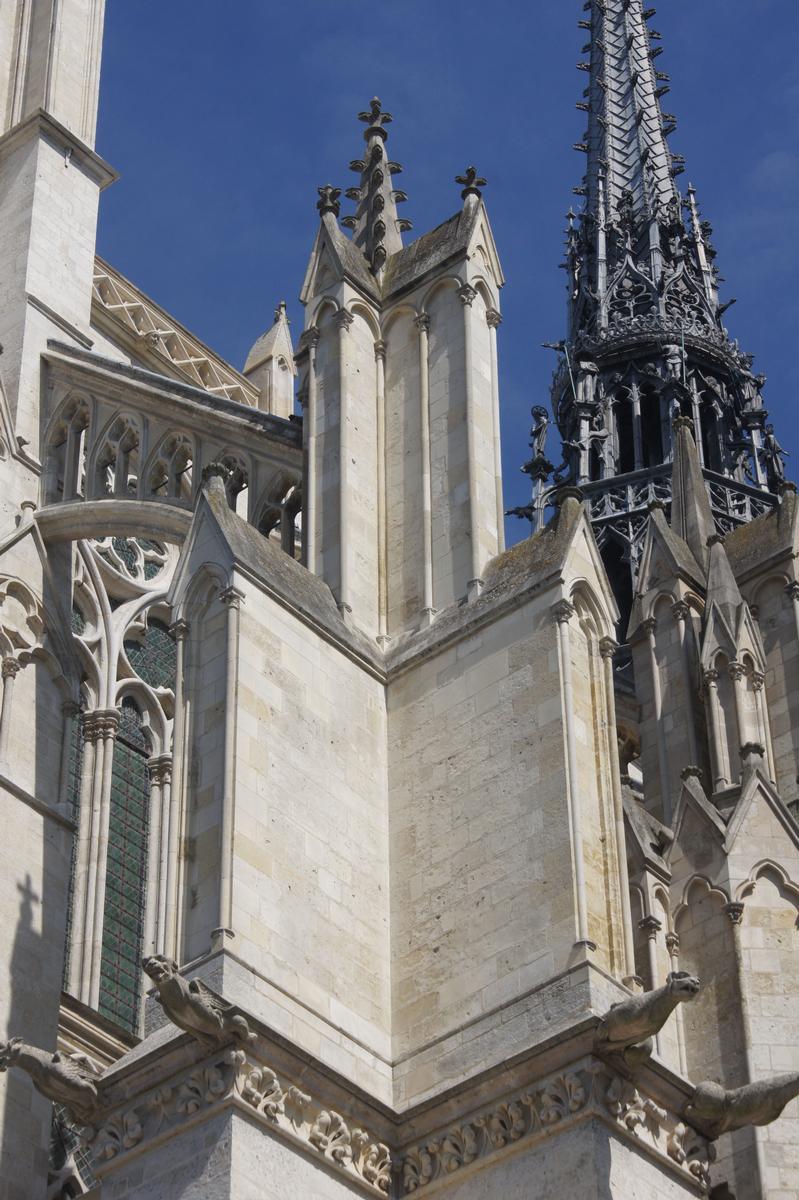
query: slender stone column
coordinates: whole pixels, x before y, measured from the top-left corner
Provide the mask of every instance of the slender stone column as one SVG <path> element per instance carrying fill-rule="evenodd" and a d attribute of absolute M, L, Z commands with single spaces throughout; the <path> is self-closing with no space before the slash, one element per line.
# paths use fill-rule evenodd
<path fill-rule="evenodd" d="M 476 599 L 482 590 L 483 582 L 480 576 L 479 519 L 478 502 L 474 388 L 472 352 L 472 305 L 477 295 L 476 289 L 465 283 L 457 292 L 463 306 L 464 316 L 465 403 L 465 418 L 467 442 L 467 463 L 469 494 L 469 530 L 471 557 L 470 578 L 467 582 L 467 595 L 470 601 Z"/>
<path fill-rule="evenodd" d="M 722 740 L 721 719 L 718 691 L 718 671 L 714 669 L 709 669 L 704 672 L 704 679 L 706 686 L 708 717 L 709 715 L 711 764 L 715 791 L 719 791 L 728 786 L 729 780 L 726 747 Z"/>
<path fill-rule="evenodd" d="M 178 877 L 178 854 L 184 814 L 183 793 L 184 765 L 187 747 L 187 700 L 185 684 L 186 656 L 185 650 L 189 629 L 188 623 L 181 619 L 174 623 L 171 628 L 176 644 L 175 711 L 172 748 L 173 776 L 170 798 L 167 843 L 166 877 L 163 885 L 166 907 L 163 927 L 158 930 L 157 941 L 158 952 L 179 960 L 179 950 L 177 941 Z"/>
<path fill-rule="evenodd" d="M 68 987 L 69 993 L 84 1002 L 88 1002 L 88 957 L 86 951 L 87 907 L 90 849 L 94 840 L 92 831 L 93 815 L 93 795 L 96 785 L 96 753 L 100 732 L 100 727 L 95 714 L 86 714 L 82 722 L 83 748 L 77 836 L 78 840 L 75 860 L 73 894 L 71 900 L 72 920 L 71 924 Z"/>
<path fill-rule="evenodd" d="M 349 466 L 350 462 L 348 376 L 346 350 L 348 333 L 354 321 L 353 314 L 343 309 L 337 312 L 334 319 L 339 335 L 339 553 L 340 567 L 338 604 L 344 614 L 351 613 L 349 543 L 350 524 L 350 489 Z"/>
<path fill-rule="evenodd" d="M 598 643 L 603 664 L 605 699 L 608 711 L 606 747 L 610 766 L 615 831 L 617 866 L 620 893 L 625 970 L 625 980 L 630 986 L 635 976 L 635 956 L 625 834 L 622 791 L 616 735 L 615 693 L 613 675 L 613 660 L 620 646 L 611 638 L 604 638 Z"/>
<path fill-rule="evenodd" d="M 378 638 L 381 643 L 387 639 L 388 594 L 387 531 L 386 464 L 385 376 L 386 344 L 382 339 L 375 342 L 376 382 L 377 481 L 378 570 Z"/>
<path fill-rule="evenodd" d="M 662 922 L 652 914 L 639 920 L 639 929 L 647 935 L 647 948 L 651 985 L 652 989 L 659 987 L 657 952 L 657 938 L 662 929 Z M 661 1042 L 660 1035 L 656 1034 L 654 1040 L 657 1053 L 661 1054 Z"/>
<path fill-rule="evenodd" d="M 211 933 L 212 939 L 219 944 L 224 944 L 224 938 L 234 936 L 232 925 L 232 880 L 235 807 L 237 704 L 240 607 L 244 595 L 237 588 L 229 587 L 221 594 L 220 599 L 227 608 L 226 635 L 226 689 L 224 751 L 224 776 L 222 806 L 218 926 Z"/>
<path fill-rule="evenodd" d="M 700 400 L 698 388 L 695 376 L 691 375 L 690 386 L 694 427 L 695 443 L 700 462 L 703 467 L 705 466 L 704 441 L 702 435 L 702 430 Z"/>
<path fill-rule="evenodd" d="M 631 398 L 634 456 L 634 470 L 642 469 L 644 465 L 641 414 L 640 389 L 637 378 L 634 377 L 631 383 Z"/>
<path fill-rule="evenodd" d="M 792 603 L 795 625 L 797 646 L 799 646 L 799 581 L 794 580 L 786 586 L 786 593 Z"/>
<path fill-rule="evenodd" d="M 684 601 L 677 601 L 672 608 L 672 612 L 678 624 L 681 657 L 685 696 L 685 712 L 688 734 L 688 745 L 690 761 L 690 765 L 700 766 L 696 734 L 692 665 L 691 664 L 687 625 L 690 614 L 689 605 Z"/>
<path fill-rule="evenodd" d="M 103 923 L 105 902 L 110 816 L 110 794 L 115 740 L 119 725 L 119 713 L 115 710 L 109 710 L 99 714 L 101 745 L 101 757 L 100 792 L 97 803 L 92 806 L 97 815 L 97 821 L 92 824 L 97 831 L 97 843 L 93 905 L 91 935 L 89 1005 L 96 1008 L 99 1002 Z"/>
<path fill-rule="evenodd" d="M 505 549 L 504 506 L 502 488 L 501 432 L 497 332 L 503 318 L 497 309 L 492 308 L 487 311 L 486 318 L 490 330 L 491 352 L 494 461 L 494 471 L 496 495 L 498 552 L 502 553 Z"/>
<path fill-rule="evenodd" d="M 570 830 L 574 871 L 576 910 L 576 944 L 594 951 L 596 947 L 589 937 L 582 821 L 578 785 L 576 731 L 574 725 L 574 697 L 572 675 L 569 623 L 575 612 L 574 605 L 563 599 L 553 607 L 553 617 L 557 624 L 567 765 L 567 784 Z"/>
<path fill-rule="evenodd" d="M 308 346 L 309 366 L 307 402 L 306 459 L 306 484 L 303 499 L 304 506 L 303 519 L 303 552 L 305 564 L 308 570 L 315 574 L 317 570 L 316 551 L 316 491 L 318 483 L 316 462 L 317 456 L 317 422 L 318 412 L 316 362 L 320 333 L 318 327 L 311 326 L 304 335 Z"/>
<path fill-rule="evenodd" d="M 754 696 L 758 727 L 758 740 L 762 742 L 765 749 L 766 761 L 769 772 L 769 778 L 776 783 L 776 770 L 767 701 L 764 687 L 765 681 L 765 675 L 760 672 L 754 671 L 752 675 L 752 688 Z"/>
<path fill-rule="evenodd" d="M 683 1006 L 679 1005 L 674 1015 L 676 1020 L 680 1073 L 687 1078 L 688 1067 L 686 1046 L 685 1025 L 683 1011 Z M 679 964 L 680 942 L 679 936 L 676 932 L 670 931 L 666 935 L 665 940 L 670 959 L 670 968 L 672 972 L 677 972 L 680 968 Z"/>
<path fill-rule="evenodd" d="M 745 908 L 744 902 L 732 901 L 725 906 L 725 911 L 733 926 L 733 941 L 736 971 L 739 988 L 743 1026 L 742 1048 L 747 1081 L 752 1082 L 758 1078 L 759 1066 L 754 1062 L 751 1010 L 747 987 L 747 983 L 751 976 L 751 970 L 745 960 L 741 937 L 741 929 Z M 750 1144 L 754 1147 L 757 1170 L 757 1181 L 764 1189 L 762 1194 L 766 1194 L 767 1168 L 764 1147 L 757 1129 L 753 1127 L 750 1131 Z"/>
<path fill-rule="evenodd" d="M 429 390 L 429 338 L 430 318 L 428 314 L 422 314 L 415 319 L 419 335 L 420 403 L 422 502 L 422 532 L 423 584 L 422 627 L 430 626 L 435 613 L 432 550 L 432 501 Z"/>
<path fill-rule="evenodd" d="M 672 803 L 667 740 L 662 717 L 662 694 L 657 656 L 656 634 L 657 622 L 653 617 L 644 622 L 643 627 L 648 639 L 651 677 L 653 693 L 653 706 L 657 740 L 659 771 L 664 823 L 670 826 L 672 817 Z"/>
<path fill-rule="evenodd" d="M 742 747 L 750 741 L 747 717 L 745 709 L 745 668 L 739 662 L 729 662 L 728 671 L 733 683 L 736 719 L 739 747 Z"/>
<path fill-rule="evenodd" d="M 2 704 L 0 708 L 0 766 L 7 769 L 8 761 L 8 751 L 12 713 L 12 702 L 15 679 L 21 668 L 19 661 L 11 657 L 7 657 L 2 659 Z"/>
<path fill-rule="evenodd" d="M 161 856 L 168 833 L 165 829 L 169 819 L 169 810 L 164 804 L 164 780 L 169 761 L 165 755 L 149 759 L 148 765 L 150 793 L 149 828 L 143 944 L 145 954 L 149 955 L 157 952 L 158 931 L 163 928 L 163 921 L 159 921 L 159 909 L 164 891 L 164 873 L 161 869 Z"/>

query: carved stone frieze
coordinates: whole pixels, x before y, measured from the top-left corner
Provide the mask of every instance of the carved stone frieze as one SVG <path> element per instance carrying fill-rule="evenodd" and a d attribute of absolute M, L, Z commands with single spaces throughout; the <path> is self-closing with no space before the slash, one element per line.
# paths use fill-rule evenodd
<path fill-rule="evenodd" d="M 109 1162 L 125 1154 L 144 1150 L 149 1142 L 171 1135 L 184 1123 L 239 1104 L 265 1126 L 324 1158 L 331 1166 L 369 1186 L 378 1195 L 389 1194 L 392 1165 L 390 1150 L 373 1132 L 319 1102 L 242 1049 L 228 1048 L 206 1063 L 186 1073 L 173 1082 L 136 1098 L 135 1103 L 114 1112 L 99 1128 L 88 1128 L 83 1134 L 96 1160 L 98 1178 L 102 1178 Z"/>
<path fill-rule="evenodd" d="M 641 1095 L 633 1085 L 592 1059 L 570 1070 L 451 1127 L 419 1145 L 404 1148 L 396 1167 L 401 1195 L 412 1195 L 470 1166 L 520 1143 L 534 1143 L 552 1135 L 555 1129 L 592 1116 L 607 1122 L 686 1176 L 704 1191 L 709 1187 L 709 1165 L 714 1153 L 705 1140 L 686 1125 L 678 1114 Z"/>

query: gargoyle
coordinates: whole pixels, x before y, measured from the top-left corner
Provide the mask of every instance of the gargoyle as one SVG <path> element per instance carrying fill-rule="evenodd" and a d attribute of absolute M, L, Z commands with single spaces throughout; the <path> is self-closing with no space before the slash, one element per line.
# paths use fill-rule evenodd
<path fill-rule="evenodd" d="M 20 1038 L 13 1038 L 8 1042 L 0 1045 L 0 1072 L 17 1066 L 29 1075 L 37 1091 L 50 1100 L 62 1104 L 80 1124 L 89 1124 L 94 1120 L 99 1104 L 97 1081 L 101 1074 L 100 1069 L 84 1054 L 63 1055 L 59 1052 L 51 1053 L 26 1044 Z"/>
<path fill-rule="evenodd" d="M 153 981 L 158 993 L 158 998 L 167 1016 L 179 1028 L 189 1033 L 209 1049 L 234 1037 L 244 1041 L 251 1041 L 255 1039 L 244 1016 L 234 1013 L 232 1006 L 214 993 L 199 980 L 187 980 L 179 972 L 178 963 L 160 954 L 143 960 L 143 970 Z"/>
<path fill-rule="evenodd" d="M 705 1082 L 698 1085 L 685 1110 L 686 1118 L 711 1139 L 750 1126 L 764 1126 L 777 1120 L 786 1106 L 799 1095 L 799 1072 L 777 1076 L 755 1082 L 733 1090 L 726 1090 L 715 1082 Z"/>
<path fill-rule="evenodd" d="M 602 1018 L 597 1033 L 597 1048 L 622 1055 L 629 1066 L 634 1066 L 650 1057 L 653 1050 L 653 1038 L 662 1028 L 673 1011 L 680 1003 L 694 999 L 700 991 L 700 980 L 686 972 L 673 972 L 668 975 L 666 985 L 658 989 L 631 997 L 614 1005 Z"/>

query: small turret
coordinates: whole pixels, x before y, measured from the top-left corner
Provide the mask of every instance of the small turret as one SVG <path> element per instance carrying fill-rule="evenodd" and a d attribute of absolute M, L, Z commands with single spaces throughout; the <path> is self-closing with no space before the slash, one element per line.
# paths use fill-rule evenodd
<path fill-rule="evenodd" d="M 294 412 L 294 383 L 297 372 L 295 364 L 285 300 L 281 301 L 275 311 L 273 324 L 254 344 L 247 358 L 243 372 L 260 391 L 260 408 L 277 416 L 287 418 Z"/>

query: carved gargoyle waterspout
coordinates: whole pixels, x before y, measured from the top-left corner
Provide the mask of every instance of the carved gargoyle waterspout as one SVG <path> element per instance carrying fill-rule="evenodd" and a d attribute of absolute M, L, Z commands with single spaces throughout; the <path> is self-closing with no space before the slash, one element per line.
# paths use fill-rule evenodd
<path fill-rule="evenodd" d="M 786 1106 L 799 1095 L 799 1071 L 755 1082 L 733 1090 L 726 1090 L 715 1082 L 705 1082 L 698 1085 L 685 1110 L 686 1118 L 711 1139 L 750 1126 L 764 1126 L 778 1119 Z"/>
<path fill-rule="evenodd" d="M 213 992 L 200 980 L 187 980 L 179 972 L 178 963 L 160 954 L 143 960 L 143 970 L 153 981 L 158 993 L 158 998 L 168 1018 L 179 1028 L 189 1033 L 209 1049 L 234 1037 L 244 1041 L 253 1041 L 254 1037 L 245 1018 L 234 1012 L 233 1007 Z"/>
<path fill-rule="evenodd" d="M 602 1017 L 597 1034 L 597 1049 L 620 1054 L 631 1067 L 649 1058 L 653 1050 L 653 1039 L 679 1004 L 694 999 L 700 991 L 700 980 L 686 972 L 673 972 L 668 975 L 665 986 L 649 992 L 633 996 L 616 1004 Z"/>
<path fill-rule="evenodd" d="M 99 1103 L 97 1083 L 102 1071 L 84 1054 L 63 1055 L 59 1052 L 51 1053 L 26 1044 L 20 1038 L 13 1038 L 8 1042 L 0 1045 L 0 1072 L 16 1067 L 25 1071 L 30 1077 L 36 1090 L 48 1099 L 64 1105 L 74 1119 L 81 1124 L 89 1124 L 94 1120 Z"/>

